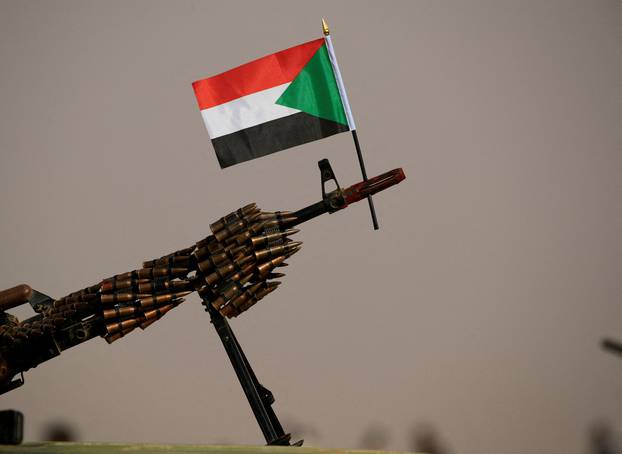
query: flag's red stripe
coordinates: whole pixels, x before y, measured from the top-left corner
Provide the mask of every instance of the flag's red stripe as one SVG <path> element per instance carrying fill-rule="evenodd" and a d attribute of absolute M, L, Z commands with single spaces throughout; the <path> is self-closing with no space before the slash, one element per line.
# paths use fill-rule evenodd
<path fill-rule="evenodd" d="M 241 97 L 292 81 L 323 43 L 324 39 L 320 38 L 255 60 L 215 76 L 194 82 L 193 86 L 200 110 L 206 109 Z"/>

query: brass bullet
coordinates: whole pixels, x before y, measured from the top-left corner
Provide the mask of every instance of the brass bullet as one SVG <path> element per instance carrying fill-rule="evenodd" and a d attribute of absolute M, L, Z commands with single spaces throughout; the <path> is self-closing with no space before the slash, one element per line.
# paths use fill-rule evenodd
<path fill-rule="evenodd" d="M 215 309 L 220 310 L 227 300 L 223 297 L 222 296 L 218 296 L 218 297 L 210 302 Z"/>
<path fill-rule="evenodd" d="M 259 236 L 253 237 L 251 239 L 251 243 L 253 247 L 256 247 L 284 239 L 301 231 L 297 229 L 286 230 L 281 232 L 271 233 Z"/>
<path fill-rule="evenodd" d="M 213 234 L 215 234 L 225 228 L 229 224 L 234 222 L 240 219 L 240 215 L 237 214 L 237 212 L 232 212 L 213 223 L 209 227 Z"/>
<path fill-rule="evenodd" d="M 224 230 L 229 229 L 240 221 L 247 221 L 252 219 L 256 215 L 260 215 L 260 210 L 256 206 L 248 210 L 244 211 L 244 208 L 237 211 L 229 214 L 218 221 L 210 225 L 210 228 L 215 237 L 218 239 L 216 235 Z"/>
<path fill-rule="evenodd" d="M 216 290 L 216 292 L 219 296 L 212 301 L 212 305 L 219 310 L 228 301 L 242 293 L 245 284 L 251 280 L 252 274 L 250 274 L 237 281 L 229 280 Z"/>
<path fill-rule="evenodd" d="M 103 317 L 107 320 L 116 318 L 119 319 L 123 319 L 135 316 L 139 314 L 140 312 L 139 308 L 135 306 L 120 306 L 116 305 L 116 306 L 110 309 L 105 309 L 103 312 Z"/>
<path fill-rule="evenodd" d="M 145 312 L 144 315 L 145 320 L 149 321 L 150 320 L 158 320 L 164 316 L 168 312 L 176 306 L 176 304 L 171 304 L 163 306 Z"/>
<path fill-rule="evenodd" d="M 232 248 L 236 246 L 240 246 L 245 244 L 252 235 L 250 232 L 250 229 L 247 229 L 242 232 L 232 237 L 227 239 L 226 244 L 230 247 Z"/>
<path fill-rule="evenodd" d="M 175 299 L 183 297 L 193 292 L 190 291 L 187 291 L 179 293 L 171 293 L 153 296 L 149 296 L 145 295 L 145 297 L 139 299 L 140 306 L 143 308 L 170 302 Z"/>
<path fill-rule="evenodd" d="M 267 222 L 262 221 L 254 223 L 240 233 L 226 240 L 226 244 L 232 244 L 243 245 L 248 242 L 250 238 L 263 231 L 265 226 L 266 226 Z"/>
<path fill-rule="evenodd" d="M 260 278 L 270 273 L 274 268 L 283 263 L 286 257 L 282 255 L 261 264 L 257 266 L 257 274 Z"/>
<path fill-rule="evenodd" d="M 286 255 L 286 254 L 302 244 L 302 242 L 292 242 L 287 244 L 271 247 L 261 250 L 255 252 L 255 256 L 258 261 L 262 260 L 266 258 L 274 257 L 278 257 L 280 255 Z"/>
<path fill-rule="evenodd" d="M 267 221 L 258 221 L 251 225 L 248 230 L 252 235 L 254 235 L 258 233 L 263 231 L 266 227 Z"/>
<path fill-rule="evenodd" d="M 217 267 L 218 265 L 214 263 L 211 255 L 208 255 L 206 259 L 197 263 L 197 266 L 200 271 L 204 274 L 208 274 L 211 270 Z"/>
<path fill-rule="evenodd" d="M 232 223 L 226 224 L 223 228 L 213 234 L 218 242 L 222 242 L 227 239 L 239 233 L 246 227 L 253 223 L 261 214 L 257 213 L 252 215 L 247 218 L 243 218 L 239 219 Z"/>
<path fill-rule="evenodd" d="M 231 259 L 231 260 L 239 266 L 243 266 L 251 261 L 254 261 L 254 255 L 250 253 L 249 248 L 245 246 L 241 249 L 237 250 L 235 254 L 232 252 L 226 252 Z"/>
<path fill-rule="evenodd" d="M 144 268 L 157 266 L 155 264 L 162 263 L 167 263 L 171 259 L 176 257 L 189 256 L 195 248 L 197 246 L 193 245 L 193 246 L 183 249 L 174 252 L 163 256 L 159 258 L 143 262 L 143 266 Z"/>
<path fill-rule="evenodd" d="M 264 221 L 264 229 L 276 228 L 281 230 L 290 226 L 291 225 L 295 225 L 298 218 L 292 215 L 287 215 L 289 216 L 284 216 L 278 219 Z"/>
<path fill-rule="evenodd" d="M 225 216 L 214 223 L 210 224 L 210 228 L 213 233 L 215 233 L 225 227 L 226 224 L 233 222 L 238 219 L 242 218 L 260 211 L 255 203 L 251 203 Z"/>
<path fill-rule="evenodd" d="M 273 220 L 263 221 L 262 226 L 262 230 L 268 230 L 274 228 L 279 229 L 281 228 L 280 223 L 277 219 Z"/>
<path fill-rule="evenodd" d="M 216 268 L 214 272 L 207 276 L 205 279 L 208 285 L 212 286 L 218 282 L 218 281 L 227 279 L 236 280 L 251 271 L 252 271 L 253 265 L 247 263 L 253 260 L 253 256 L 239 256 L 234 261 L 222 266 Z M 250 271 L 245 271 L 246 268 Z"/>
<path fill-rule="evenodd" d="M 139 283 L 137 286 L 138 292 L 142 294 L 149 293 L 165 291 L 169 290 L 182 291 L 191 290 L 192 286 L 190 282 L 186 280 L 176 280 L 156 279 L 158 280 L 148 281 L 144 283 Z"/>
<path fill-rule="evenodd" d="M 230 318 L 235 317 L 249 308 L 257 302 L 276 289 L 281 284 L 278 281 L 267 283 L 263 281 L 246 288 L 240 295 L 233 299 L 226 305 L 220 309 L 222 315 Z"/>
<path fill-rule="evenodd" d="M 230 305 L 236 308 L 240 307 L 250 299 L 255 298 L 257 292 L 263 284 L 262 282 L 249 286 L 242 294 L 241 294 L 235 298 L 230 301 Z"/>
<path fill-rule="evenodd" d="M 296 253 L 301 249 L 301 245 L 295 245 L 295 246 L 285 253 L 286 258 L 288 258 L 295 254 Z M 295 243 L 296 242 L 291 242 L 293 243 Z M 291 245 L 291 243 L 290 244 L 287 245 Z"/>
<path fill-rule="evenodd" d="M 273 212 L 262 211 L 259 216 L 258 220 L 263 221 L 271 220 L 276 219 L 276 214 L 277 213 Z"/>
<path fill-rule="evenodd" d="M 242 214 L 245 215 L 259 210 L 256 203 L 255 202 L 251 202 L 253 203 L 250 203 L 241 208 Z"/>
<path fill-rule="evenodd" d="M 224 250 L 223 252 L 216 254 L 212 255 L 212 260 L 215 265 L 218 266 L 227 262 L 228 261 L 234 260 L 238 259 L 240 254 L 244 252 L 245 250 L 238 252 L 237 251 L 235 255 L 230 251 Z"/>
<path fill-rule="evenodd" d="M 136 271 L 129 271 L 124 273 L 116 275 L 111 278 L 105 280 L 105 281 L 114 280 L 120 280 L 129 279 L 136 276 L 135 275 Z"/>
<path fill-rule="evenodd" d="M 273 281 L 269 282 L 265 282 L 265 284 L 258 290 L 257 295 L 260 299 L 264 297 L 268 294 L 275 290 L 281 285 L 281 281 Z"/>
<path fill-rule="evenodd" d="M 280 219 L 286 217 L 291 217 L 291 212 L 289 211 L 277 211 L 275 212 L 261 212 L 259 219 L 260 220 L 264 221 L 269 220 Z"/>
<path fill-rule="evenodd" d="M 271 282 L 263 285 L 256 291 L 254 297 L 245 302 L 242 306 L 238 307 L 239 313 L 241 313 L 247 310 L 251 307 L 270 293 L 277 289 L 281 283 L 277 281 Z"/>
<path fill-rule="evenodd" d="M 242 255 L 244 254 L 239 254 L 234 261 L 238 267 L 242 267 L 245 266 L 250 263 L 255 263 L 255 258 L 254 254 Z"/>
<path fill-rule="evenodd" d="M 149 278 L 149 279 L 161 277 L 177 277 L 185 275 L 189 272 L 189 268 L 184 268 L 178 267 L 174 268 L 164 267 L 159 267 L 157 268 L 144 268 L 136 271 L 137 277 L 142 279 L 143 278 Z"/>
<path fill-rule="evenodd" d="M 112 304 L 120 302 L 128 302 L 136 300 L 138 297 L 138 295 L 133 293 L 114 293 L 112 294 L 102 294 L 100 297 L 102 304 Z"/>
<path fill-rule="evenodd" d="M 246 265 L 241 269 L 234 274 L 228 277 L 229 280 L 243 281 L 246 276 L 252 276 L 252 273 L 255 266 L 253 263 L 251 263 Z"/>
<path fill-rule="evenodd" d="M 213 285 L 220 280 L 222 280 L 235 271 L 235 266 L 232 262 L 228 264 L 224 265 L 216 268 L 214 272 L 207 276 L 206 276 L 205 280 L 209 286 Z"/>
<path fill-rule="evenodd" d="M 211 261 L 214 266 L 217 267 L 224 263 L 232 258 L 232 256 L 225 251 L 225 252 L 220 253 L 211 255 Z"/>
<path fill-rule="evenodd" d="M 121 338 L 125 336 L 135 329 L 135 327 L 131 327 L 120 331 L 115 334 L 105 336 L 105 340 L 106 340 L 108 344 L 110 344 Z"/>
<path fill-rule="evenodd" d="M 113 278 L 112 279 L 103 281 L 101 285 L 101 292 L 105 293 L 109 292 L 113 292 L 122 289 L 131 288 L 133 282 L 131 278 L 123 279 L 120 280 Z"/>
<path fill-rule="evenodd" d="M 230 280 L 224 285 L 222 290 L 217 290 L 219 294 L 227 300 L 234 298 L 242 292 L 245 284 L 249 282 L 252 276 L 250 274 L 246 276 L 239 280 Z"/>
<path fill-rule="evenodd" d="M 229 251 L 225 251 L 207 256 L 206 259 L 198 263 L 197 265 L 200 271 L 204 274 L 210 274 L 214 270 L 220 266 L 224 266 L 227 262 L 239 260 L 241 254 L 234 255 Z M 244 252 L 245 248 L 241 251 Z"/>
<path fill-rule="evenodd" d="M 112 335 L 130 328 L 135 328 L 140 322 L 140 320 L 136 318 L 132 318 L 130 319 L 124 320 L 107 324 L 106 325 L 106 330 L 108 334 Z"/>
<path fill-rule="evenodd" d="M 190 262 L 190 257 L 187 255 L 179 256 L 168 256 L 164 258 L 153 260 L 143 262 L 143 268 L 150 268 L 168 266 L 188 266 Z"/>
<path fill-rule="evenodd" d="M 247 250 L 247 247 L 243 245 L 231 244 L 227 245 L 224 250 L 234 257 Z"/>
<path fill-rule="evenodd" d="M 210 255 L 210 253 L 207 247 L 200 247 L 202 248 L 197 248 L 193 253 L 194 257 L 196 258 L 197 262 L 201 261 L 206 257 Z"/>
<path fill-rule="evenodd" d="M 230 303 L 218 309 L 221 314 L 221 315 L 226 317 L 231 318 L 238 315 L 239 311 Z"/>
<path fill-rule="evenodd" d="M 192 253 L 197 259 L 201 260 L 202 258 L 219 250 L 222 249 L 222 245 L 214 238 L 214 234 L 207 237 L 208 241 L 206 243 L 199 246 L 199 243 L 197 243 L 197 249 Z"/>
<path fill-rule="evenodd" d="M 223 244 L 219 243 L 214 237 L 213 242 L 209 243 L 207 247 L 208 251 L 212 254 L 223 251 Z"/>

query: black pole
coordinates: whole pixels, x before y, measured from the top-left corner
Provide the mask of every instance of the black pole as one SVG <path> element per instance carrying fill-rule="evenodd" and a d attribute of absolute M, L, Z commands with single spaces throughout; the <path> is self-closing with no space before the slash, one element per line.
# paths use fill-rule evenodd
<path fill-rule="evenodd" d="M 364 163 L 361 149 L 356 130 L 351 130 L 355 146 L 357 153 L 359 163 L 364 182 L 368 180 Z M 372 196 L 368 195 L 367 197 L 371 215 L 373 224 L 374 230 L 379 230 L 379 227 L 373 202 Z"/>

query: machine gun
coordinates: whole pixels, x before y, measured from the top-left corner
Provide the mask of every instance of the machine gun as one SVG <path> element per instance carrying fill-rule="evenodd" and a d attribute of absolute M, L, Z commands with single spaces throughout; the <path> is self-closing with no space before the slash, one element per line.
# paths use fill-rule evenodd
<path fill-rule="evenodd" d="M 302 243 L 289 238 L 300 231 L 293 227 L 325 213 L 333 213 L 405 180 L 403 169 L 396 169 L 343 189 L 339 185 L 327 159 L 318 162 L 321 174 L 322 200 L 295 212 L 262 212 L 253 202 L 221 218 L 210 225 L 211 234 L 193 245 L 158 258 L 144 262 L 142 268 L 114 276 L 58 299 L 54 299 L 35 290 L 25 284 L 0 292 L 0 395 L 23 385 L 23 372 L 59 355 L 62 351 L 99 336 L 111 344 L 138 328 L 145 329 L 184 301 L 184 297 L 197 291 L 223 344 L 268 444 L 289 444 L 290 435 L 285 433 L 271 407 L 274 399 L 270 391 L 259 383 L 227 320 L 243 313 L 278 287 L 284 274 L 276 271 L 287 264 L 286 260 L 300 250 Z M 5 311 L 27 302 L 37 314 L 21 322 Z M 337 189 L 326 193 L 326 183 L 332 180 Z"/>

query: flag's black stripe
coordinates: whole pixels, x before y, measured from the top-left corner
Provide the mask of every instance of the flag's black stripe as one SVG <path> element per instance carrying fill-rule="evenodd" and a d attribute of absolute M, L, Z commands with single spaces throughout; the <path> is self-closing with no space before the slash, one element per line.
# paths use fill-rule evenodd
<path fill-rule="evenodd" d="M 274 120 L 220 137 L 212 140 L 221 168 L 223 168 L 246 161 L 264 156 L 282 150 L 349 130 L 348 126 L 301 112 L 280 119 Z"/>

